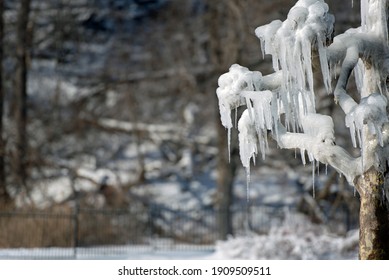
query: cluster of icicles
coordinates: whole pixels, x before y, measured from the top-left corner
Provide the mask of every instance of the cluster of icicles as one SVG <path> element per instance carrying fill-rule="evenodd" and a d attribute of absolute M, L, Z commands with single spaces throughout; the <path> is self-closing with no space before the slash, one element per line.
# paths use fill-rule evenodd
<path fill-rule="evenodd" d="M 284 22 L 277 20 L 256 29 L 255 33 L 260 40 L 263 55 L 268 54 L 272 56 L 274 73 L 263 77 L 259 71 L 253 71 L 236 64 L 232 65 L 227 73 L 219 77 L 217 93 L 222 124 L 228 129 L 228 147 L 230 151 L 230 133 L 234 125 L 231 113 L 239 107 L 246 104 L 247 108 L 243 113 L 238 122 L 240 156 L 243 166 L 246 168 L 249 182 L 251 160 L 255 162 L 256 157 L 260 152 L 263 159 L 268 148 L 267 137 L 269 132 L 282 148 L 290 146 L 300 150 L 303 163 L 305 164 L 305 152 L 314 166 L 315 160 L 326 164 L 324 143 L 328 145 L 333 145 L 334 139 L 334 126 L 332 118 L 315 113 L 312 65 L 312 49 L 317 50 L 319 55 L 324 84 L 328 92 L 331 93 L 331 78 L 334 74 L 335 70 L 329 67 L 329 59 L 326 43 L 332 39 L 334 18 L 328 11 L 328 6 L 323 0 L 299 0 L 291 10 Z M 354 146 L 358 144 L 362 148 L 362 133 L 364 125 L 368 124 L 371 133 L 376 134 L 382 146 L 382 125 L 387 122 L 386 111 L 387 99 L 381 94 L 372 94 L 351 108 L 346 117 L 346 124 L 350 129 Z M 366 11 L 362 11 L 363 25 L 367 20 Z M 280 136 L 285 142 L 290 141 L 285 145 L 281 145 Z M 362 4 L 366 5 L 367 0 L 362 0 Z M 282 123 L 280 115 L 284 116 Z M 289 134 L 294 136 L 288 138 Z"/>

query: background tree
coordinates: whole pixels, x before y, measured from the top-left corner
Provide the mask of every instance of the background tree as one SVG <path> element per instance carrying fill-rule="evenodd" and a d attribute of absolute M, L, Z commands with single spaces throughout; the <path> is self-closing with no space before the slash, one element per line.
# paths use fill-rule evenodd
<path fill-rule="evenodd" d="M 3 58 L 4 40 L 3 42 L 4 36 L 4 1 L 0 0 L 0 204 L 6 203 L 6 202 L 10 201 L 10 197 L 7 191 L 6 186 L 5 160 L 5 145 L 3 133 L 3 123 L 4 101 L 3 76 Z"/>
<path fill-rule="evenodd" d="M 245 35 L 242 8 L 239 4 L 239 1 L 210 1 L 206 15 L 206 21 L 209 28 L 209 39 L 211 63 L 215 66 L 217 72 L 221 73 L 231 62 L 240 60 L 241 56 L 243 37 Z M 233 191 L 234 180 L 236 176 L 238 156 L 237 151 L 237 145 L 232 144 L 230 156 L 224 149 L 228 143 L 225 137 L 225 130 L 218 121 L 216 123 L 218 142 L 218 146 L 221 152 L 218 157 L 217 166 L 218 173 L 217 182 L 217 189 L 215 203 L 218 213 L 217 221 L 219 234 L 219 239 L 226 239 L 228 235 L 233 235 L 232 217 Z"/>
<path fill-rule="evenodd" d="M 27 153 L 28 149 L 27 128 L 27 62 L 29 46 L 28 33 L 28 26 L 31 0 L 21 0 L 17 18 L 16 35 L 16 57 L 15 86 L 14 93 L 15 91 L 15 101 L 16 107 L 14 112 L 16 129 L 15 134 L 15 154 L 13 160 L 14 161 L 13 168 L 13 174 L 19 188 L 25 187 L 27 172 Z"/>
<path fill-rule="evenodd" d="M 345 177 L 351 185 L 355 186 L 361 199 L 359 255 L 361 259 L 389 259 L 389 212 L 387 175 L 388 165 L 389 123 L 387 109 L 388 90 L 386 84 L 388 73 L 388 45 L 387 14 L 388 4 L 386 0 L 361 0 L 361 28 L 351 29 L 333 39 L 334 27 L 334 17 L 329 12 L 328 5 L 323 1 L 314 1 L 300 0 L 291 8 L 285 21 L 277 20 L 256 29 L 256 34 L 260 39 L 263 54 L 271 54 L 275 73 L 263 76 L 260 72 L 253 72 L 244 67 L 235 64 L 231 66 L 230 71 L 220 77 L 217 92 L 222 123 L 230 131 L 232 127 L 231 110 L 243 105 L 248 106 L 238 122 L 240 154 L 242 162 L 249 177 L 251 160 L 260 152 L 264 158 L 268 147 L 267 136 L 269 130 L 280 148 L 289 149 L 300 149 L 303 163 L 306 162 L 306 151 L 312 166 L 312 177 L 319 162 L 331 166 Z M 353 147 L 360 147 L 360 156 L 354 157 L 335 142 L 333 117 L 316 113 L 312 66 L 312 54 L 318 55 L 324 84 L 328 92 L 332 92 L 331 76 L 335 76 L 336 65 L 341 65 L 334 91 L 334 99 L 344 112 L 345 124 L 350 130 Z M 359 95 L 354 99 L 346 85 L 353 70 L 355 73 Z"/>

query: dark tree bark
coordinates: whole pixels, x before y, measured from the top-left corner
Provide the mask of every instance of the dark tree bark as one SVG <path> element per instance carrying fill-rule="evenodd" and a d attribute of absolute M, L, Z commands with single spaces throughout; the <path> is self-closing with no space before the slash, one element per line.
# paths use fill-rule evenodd
<path fill-rule="evenodd" d="M 209 44 L 211 61 L 217 72 L 224 73 L 234 61 L 238 61 L 241 53 L 241 42 L 243 39 L 243 14 L 238 0 L 230 0 L 228 1 L 209 1 L 208 5 L 207 22 L 209 29 L 210 40 Z M 218 237 L 222 240 L 226 240 L 227 236 L 233 234 L 231 205 L 233 198 L 233 184 L 238 165 L 239 157 L 237 150 L 237 138 L 231 140 L 231 148 L 230 163 L 227 148 L 227 132 L 220 123 L 220 117 L 217 113 L 216 121 L 219 153 L 218 154 L 217 171 L 218 175 L 217 184 L 217 192 L 215 204 L 217 211 Z M 216 105 L 217 103 L 216 95 L 215 93 Z"/>
<path fill-rule="evenodd" d="M 389 260 L 389 205 L 385 190 L 385 177 L 383 173 L 379 172 L 372 167 L 361 176 L 356 179 L 356 186 L 361 197 L 360 216 L 359 259 L 364 259 Z"/>
<path fill-rule="evenodd" d="M 18 187 L 24 187 L 27 175 L 26 168 L 26 163 L 28 146 L 26 129 L 27 123 L 27 63 L 28 41 L 28 33 L 27 29 L 30 10 L 30 0 L 21 0 L 17 22 L 17 28 L 16 55 L 17 67 L 15 75 L 15 92 L 16 108 L 15 112 L 16 134 L 15 142 L 16 146 L 13 168 L 14 174 Z"/>
<path fill-rule="evenodd" d="M 219 152 L 218 156 L 217 169 L 218 174 L 217 181 L 216 207 L 218 212 L 217 213 L 218 235 L 219 239 L 223 240 L 227 239 L 228 236 L 233 234 L 231 205 L 233 201 L 233 184 L 237 169 L 237 151 L 233 148 L 231 156 L 231 163 L 228 159 L 227 144 L 227 136 L 224 127 L 217 121 L 218 139 L 218 146 Z M 232 143 L 236 143 L 236 141 L 231 141 Z"/>
<path fill-rule="evenodd" d="M 3 71 L 2 64 L 3 60 L 4 30 L 4 0 L 0 0 L 0 205 L 10 202 L 10 197 L 7 191 L 6 186 L 5 160 L 5 142 L 3 136 L 4 133 L 3 130 L 4 94 L 3 85 Z"/>

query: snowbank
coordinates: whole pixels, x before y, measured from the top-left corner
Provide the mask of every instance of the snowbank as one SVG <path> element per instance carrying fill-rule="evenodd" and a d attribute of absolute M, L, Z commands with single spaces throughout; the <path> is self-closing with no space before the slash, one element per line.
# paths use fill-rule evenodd
<path fill-rule="evenodd" d="M 251 232 L 245 236 L 232 237 L 226 241 L 219 241 L 216 245 L 216 249 L 211 258 L 218 259 L 279 259 L 284 260 L 291 259 L 296 260 L 300 259 L 304 260 L 325 259 L 358 259 L 358 231 L 352 231 L 345 237 L 330 234 L 324 226 L 312 224 L 307 218 L 299 214 L 289 214 L 283 225 L 279 227 L 273 227 L 267 235 L 257 235 Z"/>

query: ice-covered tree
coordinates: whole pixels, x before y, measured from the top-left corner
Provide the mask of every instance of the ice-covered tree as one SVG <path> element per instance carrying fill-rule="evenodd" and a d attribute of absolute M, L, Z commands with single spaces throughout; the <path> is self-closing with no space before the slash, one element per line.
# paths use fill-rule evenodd
<path fill-rule="evenodd" d="M 304 165 L 307 157 L 314 167 L 318 162 L 331 166 L 346 178 L 349 183 L 358 191 L 361 201 L 359 255 L 360 259 L 389 259 L 389 211 L 387 174 L 389 170 L 389 124 L 387 102 L 389 94 L 386 82 L 389 74 L 389 60 L 387 0 L 361 0 L 361 26 L 334 37 L 335 18 L 329 11 L 328 5 L 322 0 L 299 0 L 290 10 L 285 21 L 276 20 L 255 30 L 255 34 L 260 40 L 263 55 L 272 55 L 274 74 L 264 75 L 236 64 L 219 78 L 217 93 L 222 124 L 227 128 L 229 139 L 231 130 L 234 126 L 231 113 L 240 106 L 247 107 L 238 121 L 240 157 L 249 177 L 251 163 L 260 152 L 264 159 L 268 148 L 268 133 L 281 149 L 299 149 Z M 334 102 L 340 106 L 345 115 L 345 125 L 349 128 L 353 146 L 360 148 L 360 154 L 357 158 L 335 143 L 333 117 L 316 113 L 312 58 L 313 53 L 318 55 L 325 88 L 334 96 Z M 347 86 L 352 71 L 354 72 L 358 93 L 351 93 Z"/>

